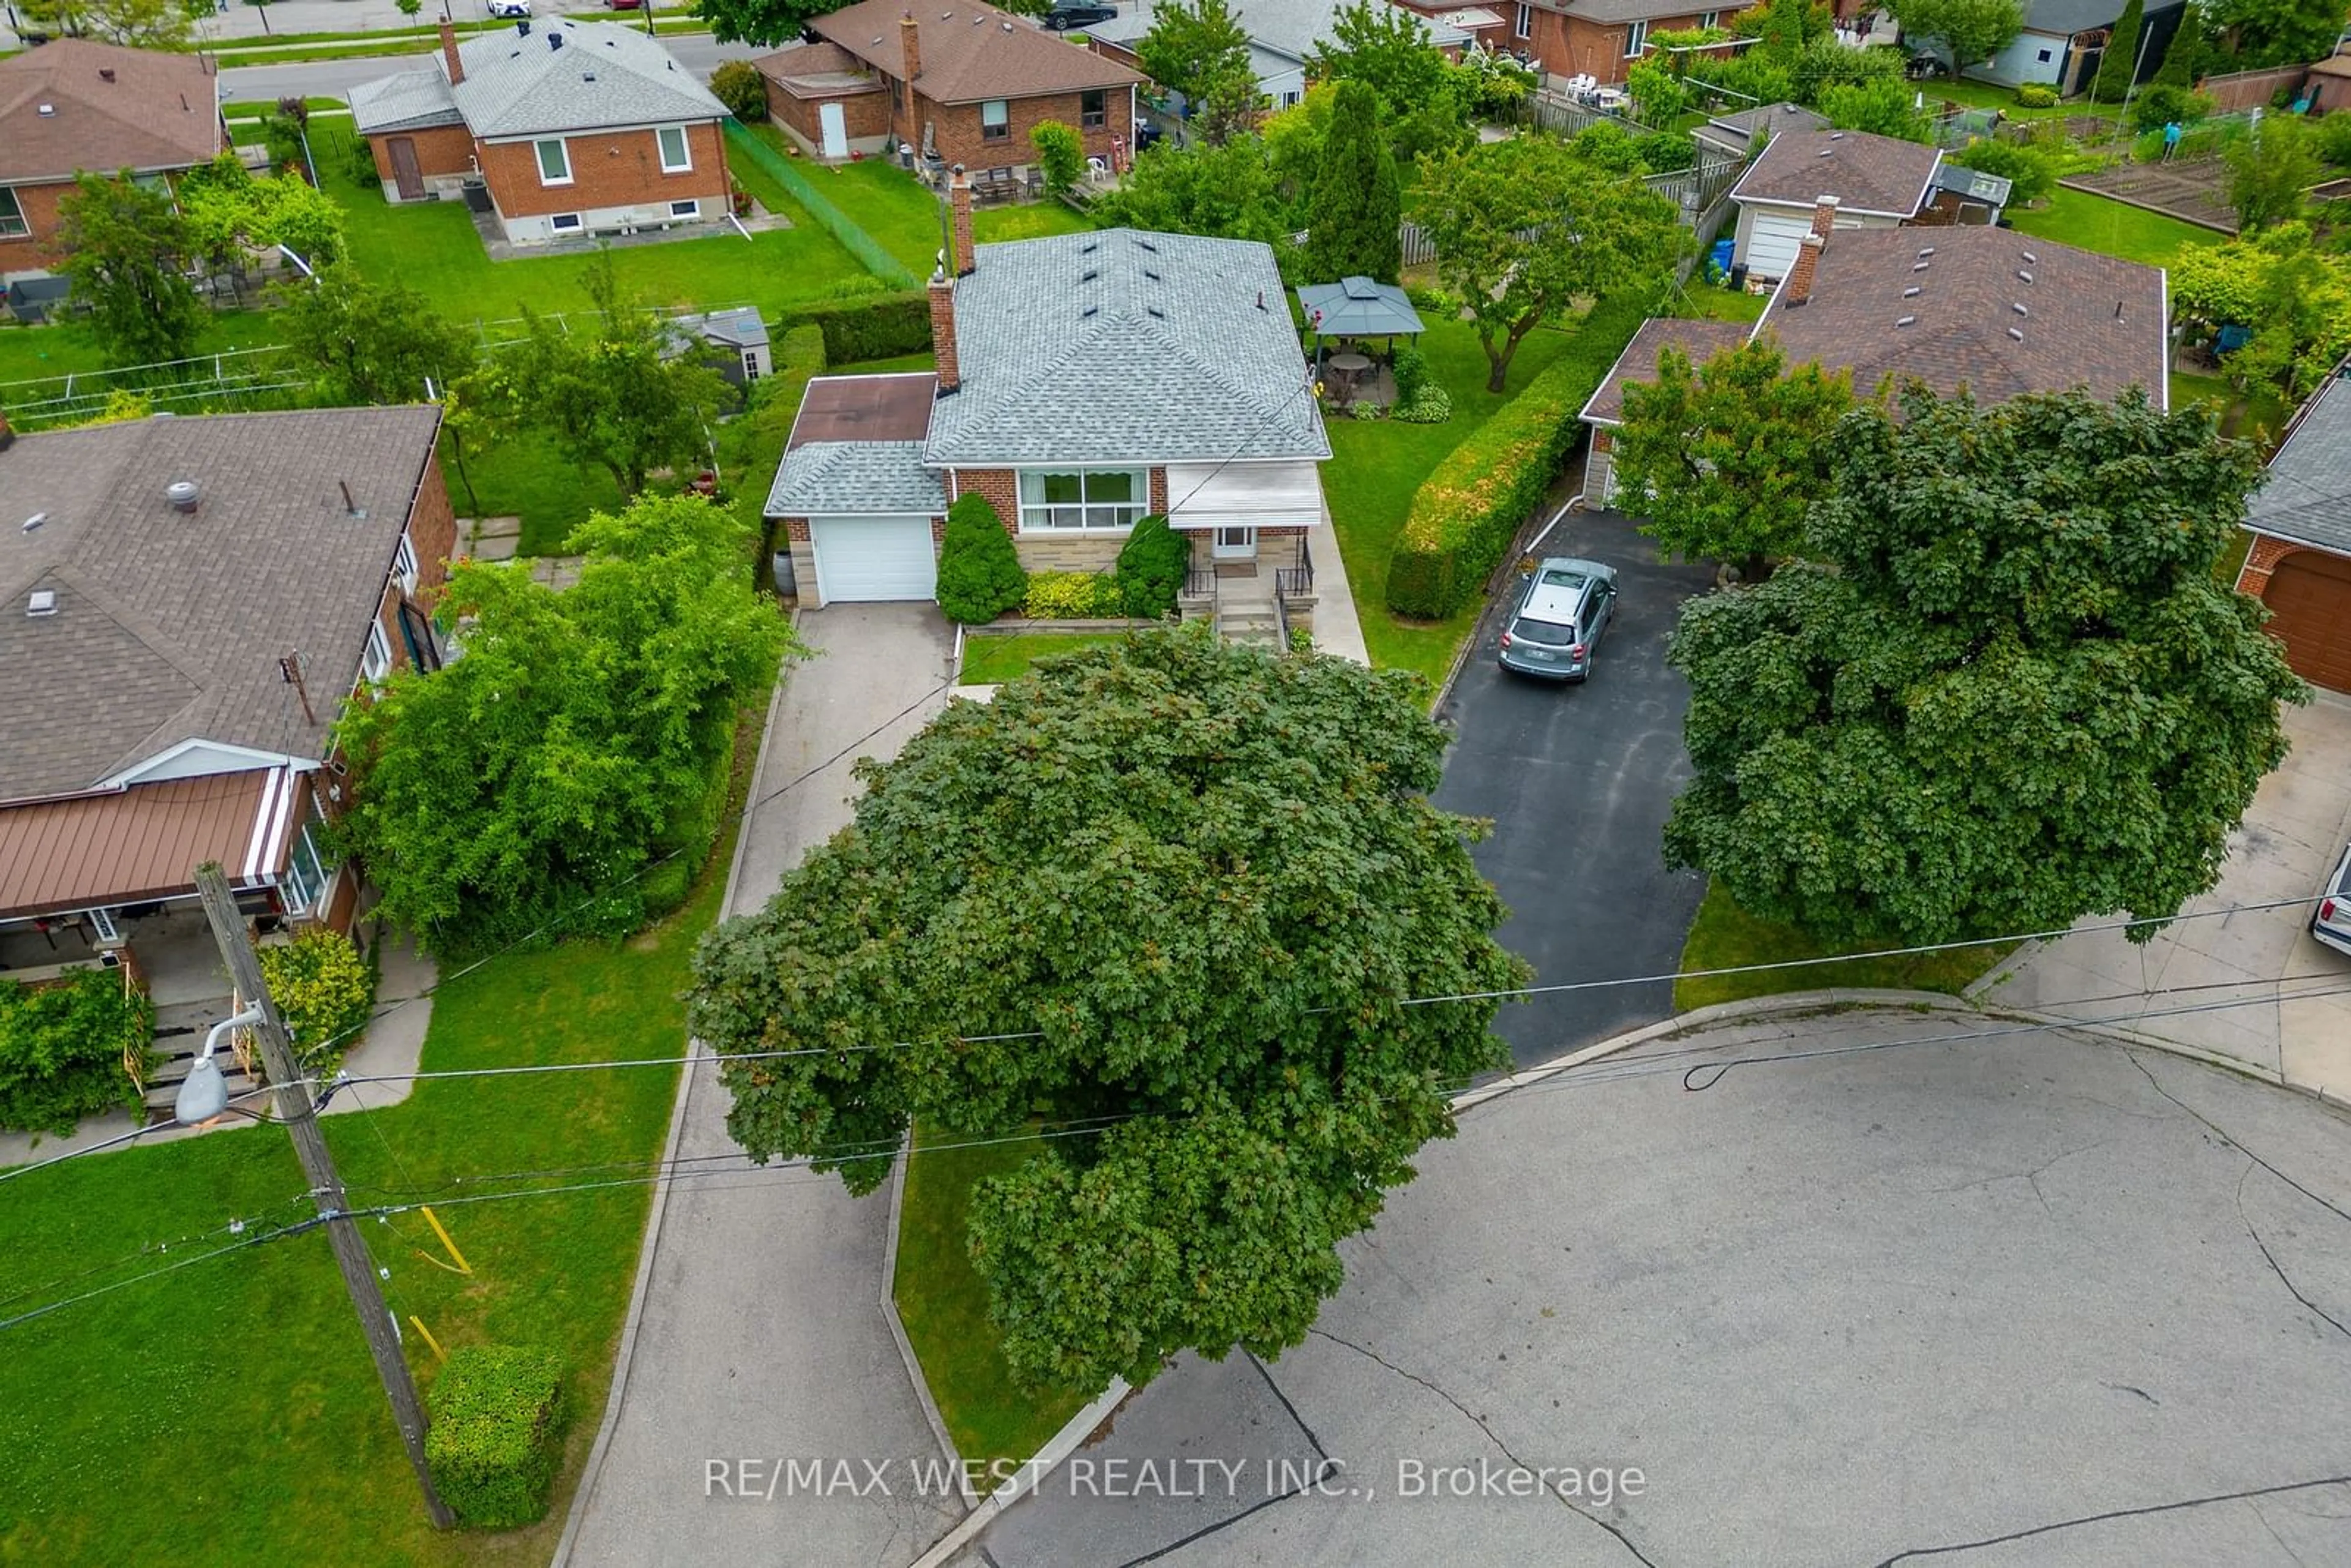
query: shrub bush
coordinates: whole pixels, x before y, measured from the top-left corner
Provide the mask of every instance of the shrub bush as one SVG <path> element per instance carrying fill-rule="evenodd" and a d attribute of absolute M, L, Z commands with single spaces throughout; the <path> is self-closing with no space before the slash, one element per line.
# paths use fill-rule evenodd
<path fill-rule="evenodd" d="M 1962 166 L 2011 181 L 2011 203 L 2018 204 L 2044 200 L 2055 187 L 2058 171 L 2054 159 L 2033 146 L 1979 138 L 1953 157 L 1951 161 Z"/>
<path fill-rule="evenodd" d="M 1656 173 L 1672 172 L 1695 167 L 1698 160 L 1698 151 L 1694 140 L 1687 134 L 1658 132 L 1638 138 L 1637 149 L 1641 163 L 1648 172 Z"/>
<path fill-rule="evenodd" d="M 2158 131 L 2175 121 L 2186 126 L 2208 119 L 2217 109 L 2215 99 L 2170 84 L 2152 84 L 2134 99 L 2130 111 L 2132 127 L 2138 131 Z"/>
<path fill-rule="evenodd" d="M 1602 300 L 1579 325 L 1570 348 L 1443 459 L 1417 490 L 1392 555 L 1386 588 L 1386 603 L 1397 615 L 1442 620 L 1474 599 L 1554 476 L 1581 433 L 1575 418 L 1646 315 L 1638 298 Z"/>
<path fill-rule="evenodd" d="M 1452 404 L 1449 392 L 1441 385 L 1432 382 L 1422 385 L 1410 399 L 1400 398 L 1390 413 L 1392 420 L 1411 423 L 1443 423 L 1452 416 Z"/>
<path fill-rule="evenodd" d="M 768 101 L 763 76 L 748 60 L 735 59 L 722 62 L 709 77 L 710 90 L 737 120 L 749 124 L 768 119 Z"/>
<path fill-rule="evenodd" d="M 809 324 L 795 327 L 782 334 L 776 346 L 775 366 L 778 372 L 797 371 L 811 374 L 822 373 L 828 362 L 824 333 L 820 326 Z"/>
<path fill-rule="evenodd" d="M 998 512 L 985 497 L 974 491 L 962 496 L 950 507 L 940 554 L 936 593 L 942 611 L 949 619 L 964 624 L 985 624 L 1021 603 L 1029 581 Z"/>
<path fill-rule="evenodd" d="M 1432 286 L 1411 286 L 1406 288 L 1407 298 L 1423 318 L 1425 324 L 1458 319 L 1466 304 L 1460 296 L 1447 289 Z"/>
<path fill-rule="evenodd" d="M 781 324 L 786 330 L 812 324 L 821 330 L 827 363 L 840 365 L 927 351 L 933 347 L 927 296 L 917 291 L 832 301 L 799 308 L 787 313 Z"/>
<path fill-rule="evenodd" d="M 2328 164 L 2342 168 L 2351 168 L 2351 109 L 2326 114 L 2312 123 L 2312 142 L 2320 158 Z"/>
<path fill-rule="evenodd" d="M 1123 592 L 1124 613 L 1139 619 L 1159 620 L 1175 612 L 1190 558 L 1190 540 L 1173 530 L 1164 514 L 1151 514 L 1137 522 L 1117 558 L 1114 573 Z"/>
<path fill-rule="evenodd" d="M 1031 575 L 1020 606 L 1023 616 L 1038 620 L 1074 620 L 1123 618 L 1127 614 L 1125 594 L 1117 578 L 1110 573 L 1066 572 L 1041 572 Z"/>
<path fill-rule="evenodd" d="M 260 964 L 272 997 L 293 1036 L 297 1057 L 323 1077 L 329 1077 L 364 1030 L 373 1009 L 377 976 L 348 937 L 322 926 L 311 926 L 287 943 L 261 948 Z"/>
<path fill-rule="evenodd" d="M 2020 108 L 2044 109 L 2055 107 L 2061 99 L 2054 88 L 2043 84 L 2024 84 L 2016 89 L 2015 99 Z"/>
<path fill-rule="evenodd" d="M 1086 172 L 1086 156 L 1083 142 L 1078 131 L 1067 124 L 1050 120 L 1038 123 L 1030 131 L 1030 141 L 1038 154 L 1038 166 L 1048 193 L 1057 198 L 1066 196 Z"/>
<path fill-rule="evenodd" d="M 1394 355 L 1392 371 L 1395 386 L 1397 405 L 1402 406 L 1412 402 L 1428 380 L 1426 354 L 1408 342 L 1397 348 Z"/>
<path fill-rule="evenodd" d="M 483 1529 L 508 1529 L 535 1522 L 546 1515 L 549 1487 L 558 1465 L 564 1416 L 560 1360 L 549 1351 L 511 1346 L 473 1346 L 454 1352 L 433 1384 L 426 1454 L 437 1489 L 462 1522 Z"/>
<path fill-rule="evenodd" d="M 144 993 L 128 987 L 122 970 L 96 967 L 73 972 L 62 983 L 37 988 L 0 979 L 0 1129 L 69 1135 L 81 1117 L 138 1103 L 138 1086 L 124 1067 L 127 1052 L 139 1061 L 142 1075 L 160 1059 L 150 1050 L 154 1030 L 153 1009 Z"/>

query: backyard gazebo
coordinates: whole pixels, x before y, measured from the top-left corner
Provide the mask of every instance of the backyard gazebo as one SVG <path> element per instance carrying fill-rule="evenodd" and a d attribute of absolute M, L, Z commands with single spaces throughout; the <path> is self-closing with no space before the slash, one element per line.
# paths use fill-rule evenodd
<path fill-rule="evenodd" d="M 1371 360 L 1360 353 L 1342 352 L 1324 357 L 1324 342 L 1384 339 L 1391 356 L 1395 337 L 1418 337 L 1426 329 L 1402 288 L 1354 275 L 1332 284 L 1301 286 L 1296 293 L 1311 330 L 1315 334 L 1318 379 L 1322 379 L 1325 367 L 1352 392 L 1374 369 Z"/>

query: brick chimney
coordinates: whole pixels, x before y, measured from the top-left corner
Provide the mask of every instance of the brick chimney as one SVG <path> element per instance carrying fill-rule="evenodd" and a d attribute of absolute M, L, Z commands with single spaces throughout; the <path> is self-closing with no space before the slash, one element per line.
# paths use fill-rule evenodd
<path fill-rule="evenodd" d="M 928 285 L 929 309 L 935 356 L 937 395 L 944 397 L 959 390 L 959 378 L 954 305 L 954 279 L 945 268 L 935 269 Z"/>
<path fill-rule="evenodd" d="M 1796 308 L 1807 303 L 1811 293 L 1818 263 L 1825 244 L 1824 237 L 1815 232 L 1802 236 L 1796 258 L 1782 287 L 1779 302 L 1782 308 Z"/>
<path fill-rule="evenodd" d="M 1841 199 L 1833 195 L 1817 196 L 1810 231 L 1826 240 L 1834 231 L 1835 216 Z"/>
<path fill-rule="evenodd" d="M 976 266 L 972 190 L 964 165 L 956 164 L 953 171 L 948 192 L 953 227 L 953 253 L 948 258 L 950 270 L 957 277 L 971 275 Z"/>
<path fill-rule="evenodd" d="M 911 84 L 921 75 L 922 67 L 918 25 L 911 11 L 902 13 L 900 26 L 904 79 Z"/>
<path fill-rule="evenodd" d="M 439 35 L 449 81 L 454 85 L 464 82 L 465 74 L 454 26 L 450 21 L 444 20 L 439 24 Z"/>

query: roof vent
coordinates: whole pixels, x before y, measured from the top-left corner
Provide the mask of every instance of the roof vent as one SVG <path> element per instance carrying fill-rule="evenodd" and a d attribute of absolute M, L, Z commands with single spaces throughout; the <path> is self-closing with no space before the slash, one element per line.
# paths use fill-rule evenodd
<path fill-rule="evenodd" d="M 549 44 L 550 50 L 559 50 L 562 46 L 563 41 L 560 33 L 551 31 L 548 36 Z"/>
<path fill-rule="evenodd" d="M 2012 340 L 2021 343 L 2024 340 L 2024 336 L 2021 329 L 2011 326 L 2007 330 L 2007 335 Z"/>
<path fill-rule="evenodd" d="M 1162 275 L 1155 269 L 1145 268 L 1144 274 L 1146 278 L 1153 281 L 1163 281 Z"/>
<path fill-rule="evenodd" d="M 1835 149 L 1828 147 L 1823 147 L 1818 151 L 1816 156 L 1824 158 L 1832 155 Z"/>
<path fill-rule="evenodd" d="M 1165 319 L 1165 316 L 1164 311 L 1156 306 L 1146 306 L 1146 314 L 1155 319 Z"/>
<path fill-rule="evenodd" d="M 2028 251 L 2022 253 L 2022 258 L 2026 264 L 2037 266 L 2037 256 L 2033 253 Z"/>
<path fill-rule="evenodd" d="M 1081 318 L 1092 318 L 1099 312 L 1099 307 L 1095 305 L 1088 305 L 1081 309 Z"/>
<path fill-rule="evenodd" d="M 1098 247 L 1098 242 L 1090 240 L 1080 247 L 1081 255 L 1092 255 Z"/>
<path fill-rule="evenodd" d="M 1914 273 L 1923 272 L 1928 269 L 1931 264 L 1924 259 L 1914 264 L 1913 269 Z"/>
<path fill-rule="evenodd" d="M 2033 275 L 2030 270 L 2019 269 L 2017 276 L 2019 279 L 2025 283 L 2030 284 L 2033 282 Z"/>
<path fill-rule="evenodd" d="M 114 83 L 117 79 L 117 72 L 115 68 L 110 67 L 101 67 L 99 73 L 102 81 L 108 83 Z"/>
<path fill-rule="evenodd" d="M 1088 283 L 1097 280 L 1100 277 L 1098 270 L 1090 268 L 1081 274 L 1081 283 Z"/>
<path fill-rule="evenodd" d="M 174 511 L 183 514 L 193 514 L 197 511 L 201 495 L 200 487 L 193 480 L 181 479 L 167 485 L 165 494 L 167 501 Z"/>
<path fill-rule="evenodd" d="M 57 597 L 55 590 L 35 590 L 28 598 L 26 614 L 30 617 L 40 617 L 55 615 L 57 612 Z"/>
<path fill-rule="evenodd" d="M 1842 140 L 1844 133 L 1842 131 L 1831 131 L 1829 140 L 1833 141 Z"/>
<path fill-rule="evenodd" d="M 1149 240 L 1138 239 L 1136 242 L 1140 248 L 1154 255 L 1157 254 L 1158 247 Z"/>
<path fill-rule="evenodd" d="M 2013 313 L 2020 317 L 2029 317 L 2029 309 L 2022 302 L 2014 302 L 2011 307 Z"/>
<path fill-rule="evenodd" d="M 34 513 L 25 520 L 21 526 L 21 532 L 28 534 L 39 529 L 48 519 L 48 514 L 45 511 Z"/>
<path fill-rule="evenodd" d="M 1920 249 L 1917 252 L 1917 256 L 1922 259 L 1931 257 L 1936 252 L 1936 246 L 1928 246 Z"/>
<path fill-rule="evenodd" d="M 1907 298 L 1918 297 L 1922 291 L 1920 286 L 1914 285 L 1903 289 L 1903 298 Z"/>
<path fill-rule="evenodd" d="M 54 103 L 43 102 L 37 106 L 37 114 L 42 117 L 54 117 L 56 110 Z"/>
<path fill-rule="evenodd" d="M 1896 325 L 1898 329 L 1915 324 L 1917 319 L 1915 315 L 1907 314 L 1897 319 Z"/>
<path fill-rule="evenodd" d="M 583 72 L 581 79 L 588 83 L 593 83 L 598 79 L 593 70 Z"/>

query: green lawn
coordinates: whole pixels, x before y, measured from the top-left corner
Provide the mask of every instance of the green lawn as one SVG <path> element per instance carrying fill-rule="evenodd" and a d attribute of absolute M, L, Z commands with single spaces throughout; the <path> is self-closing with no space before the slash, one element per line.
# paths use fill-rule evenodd
<path fill-rule="evenodd" d="M 2102 196 L 2061 186 L 2053 192 L 2044 208 L 2010 210 L 2016 231 L 2158 267 L 2168 267 L 2183 245 L 2218 245 L 2227 235 Z"/>
<path fill-rule="evenodd" d="M 1035 660 L 1047 655 L 1120 641 L 1121 633 L 1041 632 L 1009 634 L 967 634 L 959 679 L 965 685 L 995 685 L 1019 678 Z"/>
<path fill-rule="evenodd" d="M 2266 453 L 2273 446 L 2294 410 L 2274 387 L 2265 384 L 2248 393 L 2240 392 L 2225 376 L 2174 371 L 2171 376 L 2171 402 L 2176 409 L 2196 400 L 2215 404 L 2222 411 L 2222 431 L 2227 434 L 2255 442 Z"/>
<path fill-rule="evenodd" d="M 987 1292 L 968 1256 L 967 1226 L 969 1196 L 979 1180 L 1014 1171 L 1042 1145 L 1034 1139 L 920 1152 L 926 1135 L 918 1134 L 917 1153 L 907 1165 L 898 1245 L 895 1298 L 902 1322 L 960 1457 L 967 1461 L 1027 1460 L 1083 1406 L 1087 1399 L 1071 1393 L 1030 1394 L 1016 1388 L 987 1314 Z M 964 1141 L 940 1136 L 943 1145 Z"/>
<path fill-rule="evenodd" d="M 1677 1012 L 1748 998 L 1834 988 L 1902 988 L 1958 993 L 2008 956 L 2017 944 L 1999 943 L 1899 958 L 1859 960 L 1676 981 L 1675 1004 Z M 1685 972 L 1834 956 L 1838 952 L 1865 951 L 1893 944 L 1872 944 L 1861 948 L 1828 949 L 1792 927 L 1758 919 L 1742 911 L 1719 884 L 1710 884 L 1685 944 L 1679 967 Z"/>
<path fill-rule="evenodd" d="M 1431 322 L 1420 343 L 1434 373 L 1453 396 L 1454 416 L 1444 424 L 1424 425 L 1333 418 L 1327 421 L 1334 457 L 1322 467 L 1323 486 L 1373 664 L 1416 670 L 1435 684 L 1443 681 L 1462 639 L 1472 630 L 1482 601 L 1441 622 L 1409 622 L 1392 615 L 1385 604 L 1385 580 L 1395 541 L 1422 479 L 1475 427 L 1521 389 L 1568 345 L 1569 333 L 1539 329 L 1522 341 L 1510 370 L 1505 395 L 1486 392 L 1487 362 L 1469 323 Z"/>
<path fill-rule="evenodd" d="M 1719 320 L 1745 324 L 1758 321 L 1770 303 L 1771 295 L 1707 286 L 1695 278 L 1682 291 L 1675 314 L 1685 319 Z"/>
<path fill-rule="evenodd" d="M 0 403 L 22 402 L 62 389 L 10 388 L 9 383 L 103 370 L 107 360 L 87 322 L 77 319 L 37 327 L 13 325 L 0 327 Z M 277 340 L 268 312 L 259 309 L 214 312 L 198 351 L 206 354 L 267 344 Z"/>
<path fill-rule="evenodd" d="M 2027 109 L 2018 105 L 2014 89 L 1993 83 L 1940 78 L 1918 84 L 1926 95 L 1929 110 L 1938 107 L 1939 99 L 1954 102 L 1970 109 L 2000 110 L 2008 120 L 2034 120 L 2100 113 L 2100 109 L 2083 100 L 2040 109 Z"/>
<path fill-rule="evenodd" d="M 475 1271 L 465 1278 L 434 1265 L 443 1249 L 413 1213 L 362 1228 L 423 1383 L 435 1364 L 412 1314 L 446 1348 L 482 1342 L 546 1345 L 563 1356 L 572 1416 L 564 1470 L 548 1520 L 533 1529 L 488 1536 L 434 1533 L 423 1520 L 403 1453 L 323 1235 L 315 1230 L 193 1265 L 46 1316 L 0 1335 L 0 1562 L 29 1563 L 204 1561 L 261 1564 L 537 1564 L 548 1561 L 601 1414 L 651 1198 L 648 1186 L 626 1185 L 537 1198 L 467 1204 L 450 1184 L 480 1174 L 586 1166 L 624 1178 L 658 1156 L 678 1080 L 674 1068 L 423 1082 L 404 1103 L 322 1122 L 356 1205 L 447 1194 L 438 1214 Z M 263 1126 L 86 1157 L 9 1185 L 0 1212 L 10 1312 L 131 1276 L 226 1242 L 232 1220 L 253 1235 L 311 1211 L 284 1132 Z M 682 1001 L 694 943 L 716 914 L 732 834 L 714 852 L 697 897 L 674 917 L 625 945 L 578 944 L 497 957 L 438 991 L 423 1053 L 426 1069 L 678 1055 L 685 1044 Z"/>

